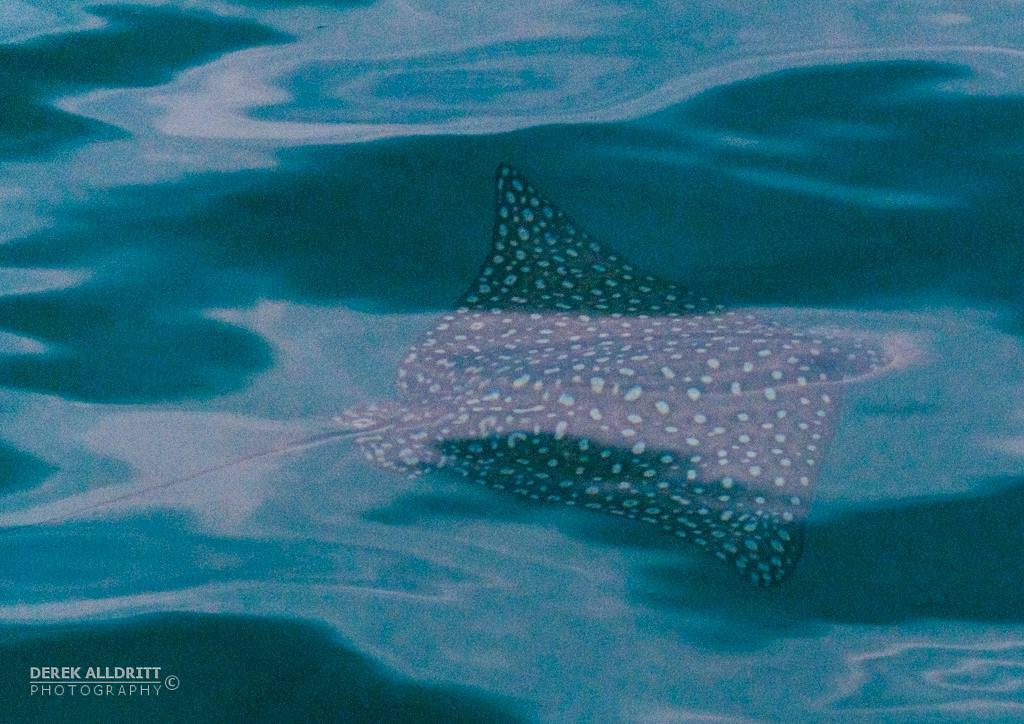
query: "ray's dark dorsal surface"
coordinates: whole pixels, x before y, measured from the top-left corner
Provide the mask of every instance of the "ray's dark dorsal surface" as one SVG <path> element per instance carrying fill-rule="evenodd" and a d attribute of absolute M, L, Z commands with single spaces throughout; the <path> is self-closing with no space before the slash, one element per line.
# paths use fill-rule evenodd
<path fill-rule="evenodd" d="M 801 554 L 802 531 L 823 450 L 832 433 L 841 385 L 873 375 L 897 362 L 898 352 L 889 341 L 833 331 L 788 329 L 763 311 L 724 308 L 675 284 L 640 271 L 582 231 L 515 169 L 501 164 L 495 182 L 497 209 L 492 252 L 457 308 L 411 348 L 398 372 L 396 400 L 346 412 L 341 418 L 362 427 L 391 425 L 356 438 L 370 461 L 411 476 L 446 467 L 479 484 L 527 498 L 605 512 L 651 524 L 714 555 L 756 585 L 777 584 L 793 570 Z"/>

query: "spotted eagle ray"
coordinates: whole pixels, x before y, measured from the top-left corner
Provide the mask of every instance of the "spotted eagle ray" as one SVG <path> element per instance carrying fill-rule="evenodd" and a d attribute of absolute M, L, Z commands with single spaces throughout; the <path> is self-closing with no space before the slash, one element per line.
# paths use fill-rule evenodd
<path fill-rule="evenodd" d="M 443 467 L 479 484 L 527 498 L 600 511 L 648 523 L 721 559 L 757 585 L 779 583 L 797 564 L 803 544 L 802 522 L 807 514 L 823 449 L 832 435 L 841 386 L 891 367 L 900 355 L 893 341 L 837 332 L 792 329 L 753 310 L 729 310 L 670 281 L 643 272 L 587 234 L 511 166 L 500 165 L 495 178 L 496 208 L 492 251 L 458 306 L 409 350 L 397 372 L 396 399 L 346 411 L 338 421 L 367 430 L 355 439 L 370 462 L 414 477 Z"/>
<path fill-rule="evenodd" d="M 496 214 L 491 253 L 457 307 L 409 350 L 397 371 L 396 398 L 343 411 L 332 428 L 309 437 L 79 507 L 73 517 L 255 460 L 303 450 L 342 438 L 353 438 L 371 462 L 414 478 L 442 467 L 487 487 L 526 498 L 605 512 L 648 523 L 721 559 L 757 585 L 768 586 L 786 578 L 803 551 L 803 527 L 823 450 L 832 435 L 841 387 L 904 363 L 913 350 L 901 339 L 830 330 L 795 330 L 771 319 L 768 310 L 727 309 L 670 281 L 644 273 L 588 235 L 513 168 L 502 163 L 495 174 Z M 67 519 L 60 515 L 0 529 L 0 533 Z"/>

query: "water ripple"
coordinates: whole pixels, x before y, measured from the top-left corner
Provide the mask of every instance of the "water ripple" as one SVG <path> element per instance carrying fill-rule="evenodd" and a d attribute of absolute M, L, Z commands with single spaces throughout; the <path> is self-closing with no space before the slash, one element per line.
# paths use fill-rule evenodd
<path fill-rule="evenodd" d="M 995 643 L 961 644 L 907 643 L 848 657 L 850 669 L 847 681 L 839 691 L 827 701 L 827 707 L 838 712 L 860 712 L 878 714 L 945 712 L 979 716 L 995 712 L 1024 712 L 1024 642 L 1007 641 Z"/>

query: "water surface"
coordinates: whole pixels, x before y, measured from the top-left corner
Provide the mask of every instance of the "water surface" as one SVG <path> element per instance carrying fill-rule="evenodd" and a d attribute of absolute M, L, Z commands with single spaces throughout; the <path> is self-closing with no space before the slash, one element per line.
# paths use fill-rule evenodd
<path fill-rule="evenodd" d="M 519 3 L 504 9 L 457 2 L 233 2 L 79 4 L 36 1 L 0 6 L 0 398 L 0 519 L 4 525 L 52 522 L 2 531 L 0 709 L 8 720 L 303 718 L 309 720 L 886 721 L 1020 718 L 1024 704 L 1024 503 L 1024 245 L 1024 106 L 1020 20 L 1006 3 L 772 3 Z M 491 243 L 494 167 L 505 160 L 521 168 L 594 236 L 644 267 L 727 303 L 764 308 L 790 324 L 827 324 L 915 338 L 923 353 L 905 370 L 852 387 L 822 469 L 801 564 L 784 586 L 758 591 L 691 551 L 626 522 L 516 501 L 438 473 L 410 481 L 370 466 L 345 442 L 221 471 L 79 515 L 81 507 L 310 434 L 346 407 L 391 395 L 401 356 L 470 285 Z M 30 699 L 27 667 L 70 662 L 159 665 L 181 676 L 182 687 L 155 700 Z"/>

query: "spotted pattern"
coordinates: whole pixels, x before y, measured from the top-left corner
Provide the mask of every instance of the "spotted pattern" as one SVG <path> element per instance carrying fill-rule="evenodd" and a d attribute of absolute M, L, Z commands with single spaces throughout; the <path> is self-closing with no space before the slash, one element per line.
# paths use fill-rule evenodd
<path fill-rule="evenodd" d="M 459 472 L 480 485 L 509 492 L 530 500 L 564 504 L 607 513 L 651 524 L 680 539 L 689 541 L 727 562 L 758 584 L 774 583 L 797 562 L 802 544 L 802 530 L 792 508 L 766 498 L 733 478 L 685 474 L 694 469 L 691 458 L 672 450 L 657 452 L 638 442 L 633 448 L 595 442 L 587 438 L 562 438 L 545 433 L 478 439 L 445 440 L 440 445 L 447 459 L 452 460 Z"/>
<path fill-rule="evenodd" d="M 877 340 L 796 331 L 750 312 L 726 309 L 666 281 L 640 272 L 586 235 L 515 170 L 501 165 L 496 178 L 497 212 L 492 253 L 460 305 L 409 351 L 397 373 L 398 402 L 349 414 L 369 424 L 375 420 L 392 422 L 392 430 L 361 436 L 362 449 L 374 463 L 415 476 L 433 468 L 449 468 L 477 483 L 537 501 L 556 502 L 644 521 L 710 552 L 757 585 L 768 585 L 784 579 L 799 558 L 802 542 L 801 524 L 807 513 L 823 447 L 830 438 L 841 384 L 874 373 L 892 362 Z"/>
<path fill-rule="evenodd" d="M 592 312 L 596 314 L 641 314 L 693 313 L 710 307 L 710 302 L 675 284 L 638 271 L 630 264 L 577 227 L 564 213 L 540 194 L 529 181 L 509 166 L 503 165 L 498 168 L 495 186 L 497 212 L 493 232 L 493 247 L 474 284 L 463 297 L 460 306 L 468 310 L 517 310 L 565 312 Z"/>

